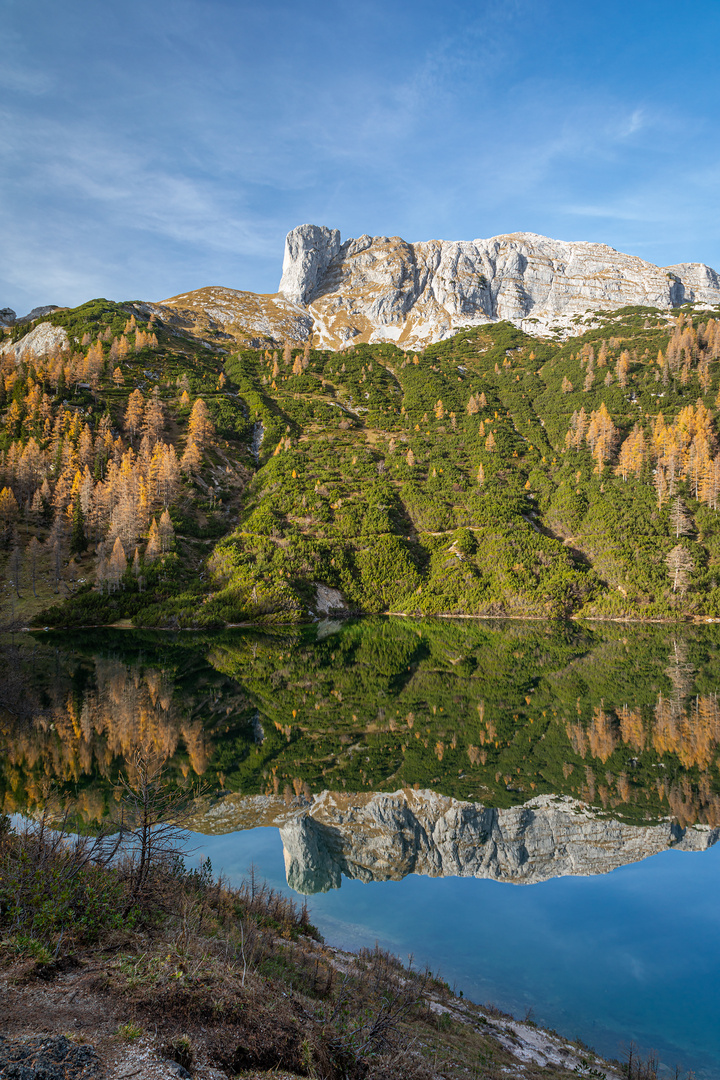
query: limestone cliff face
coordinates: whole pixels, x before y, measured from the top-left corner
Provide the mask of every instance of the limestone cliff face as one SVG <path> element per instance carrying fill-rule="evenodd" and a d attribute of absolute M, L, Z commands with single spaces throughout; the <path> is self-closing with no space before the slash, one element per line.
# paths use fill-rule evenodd
<path fill-rule="evenodd" d="M 334 348 L 353 340 L 393 341 L 411 346 L 442 338 L 465 326 L 506 319 L 530 329 L 566 328 L 575 315 L 639 304 L 668 309 L 687 302 L 720 303 L 720 280 L 714 270 L 699 263 L 660 268 L 601 244 L 556 241 L 535 234 L 519 233 L 462 242 L 432 241 L 411 244 L 398 237 L 362 237 L 340 244 L 338 231 L 304 225 L 288 234 L 280 292 L 296 303 L 306 306 L 314 321 L 314 329 L 321 343 Z"/>
<path fill-rule="evenodd" d="M 416 349 L 468 327 L 506 319 L 534 334 L 569 331 L 576 317 L 638 304 L 668 309 L 687 303 L 720 304 L 720 277 L 704 264 L 680 264 L 663 269 L 600 244 L 557 241 L 526 232 L 469 241 L 430 241 L 410 244 L 399 237 L 365 236 L 341 242 L 339 230 L 307 224 L 295 228 L 287 235 L 279 293 L 266 295 L 217 287 L 195 290 L 143 308 L 176 327 L 203 337 L 210 331 L 219 349 L 232 349 L 236 343 L 303 342 L 312 334 L 315 346 L 339 350 L 352 342 L 390 342 Z"/>
<path fill-rule="evenodd" d="M 457 800 L 431 792 L 402 790 L 394 793 L 354 794 L 323 792 L 307 805 L 287 808 L 279 798 L 228 796 L 194 820 L 192 827 L 202 832 L 226 832 L 259 824 L 280 826 L 288 884 L 299 892 L 308 894 L 340 887 L 342 875 L 364 881 L 398 880 L 410 873 L 432 876 L 473 876 L 527 885 L 559 876 L 601 874 L 671 847 L 686 851 L 703 851 L 720 839 L 720 830 L 701 826 L 683 829 L 669 820 L 646 826 L 629 825 L 600 816 L 591 808 L 570 799 L 541 796 L 520 807 L 500 810 Z"/>
<path fill-rule="evenodd" d="M 341 244 L 340 231 L 312 225 L 303 225 L 291 231 L 286 238 L 282 277 L 279 288 L 279 292 L 298 304 L 305 304 L 320 286 L 330 263 L 340 250 Z"/>

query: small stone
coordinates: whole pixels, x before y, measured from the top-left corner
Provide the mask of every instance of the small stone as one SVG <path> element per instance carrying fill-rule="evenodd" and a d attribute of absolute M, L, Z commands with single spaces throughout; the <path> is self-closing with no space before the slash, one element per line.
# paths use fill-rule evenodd
<path fill-rule="evenodd" d="M 171 1059 L 165 1059 L 161 1062 L 180 1080 L 191 1080 L 191 1073 L 181 1064 Z"/>

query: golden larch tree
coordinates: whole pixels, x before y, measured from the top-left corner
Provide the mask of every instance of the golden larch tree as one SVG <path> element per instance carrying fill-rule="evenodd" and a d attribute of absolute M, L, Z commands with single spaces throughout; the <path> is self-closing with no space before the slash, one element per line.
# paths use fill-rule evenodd
<path fill-rule="evenodd" d="M 162 552 L 167 552 L 170 548 L 175 535 L 174 529 L 168 509 L 166 508 L 161 516 L 159 526 L 159 533 Z"/>
<path fill-rule="evenodd" d="M 154 517 L 151 523 L 144 557 L 146 562 L 151 563 L 161 554 L 161 545 L 159 532 L 157 522 Z"/>
<path fill-rule="evenodd" d="M 152 448 L 158 442 L 162 433 L 164 425 L 164 411 L 160 396 L 159 389 L 155 387 L 145 410 L 142 426 L 143 433 L 147 435 Z"/>
<path fill-rule="evenodd" d="M 197 447 L 202 452 L 212 441 L 215 431 L 207 406 L 202 398 L 198 398 L 195 402 L 191 411 L 188 427 L 188 437 Z"/>
<path fill-rule="evenodd" d="M 632 431 L 622 444 L 618 457 L 618 463 L 614 473 L 621 476 L 626 481 L 630 473 L 634 473 L 636 477 L 640 477 L 645 457 L 645 439 L 640 425 L 636 423 Z"/>
<path fill-rule="evenodd" d="M 135 438 L 141 427 L 144 414 L 144 398 L 139 388 L 132 391 L 129 397 L 124 420 L 126 429 L 130 432 L 131 438 Z"/>
<path fill-rule="evenodd" d="M 597 464 L 597 471 L 601 474 L 603 469 L 614 449 L 618 436 L 618 432 L 604 402 L 603 402 L 598 410 L 591 413 L 586 439 L 591 449 L 591 453 Z"/>
<path fill-rule="evenodd" d="M 199 473 L 202 461 L 202 456 L 198 447 L 193 439 L 188 439 L 180 464 L 181 471 L 194 477 Z"/>
<path fill-rule="evenodd" d="M 630 355 L 627 350 L 623 350 L 616 364 L 616 375 L 619 385 L 624 388 L 628 385 L 630 365 Z"/>

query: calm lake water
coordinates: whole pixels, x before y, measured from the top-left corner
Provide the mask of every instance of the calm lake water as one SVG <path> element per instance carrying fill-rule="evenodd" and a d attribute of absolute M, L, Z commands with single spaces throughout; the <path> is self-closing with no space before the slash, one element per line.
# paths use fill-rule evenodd
<path fill-rule="evenodd" d="M 251 864 L 275 887 L 308 902 L 313 920 L 330 942 L 347 947 L 379 943 L 436 971 L 468 997 L 500 1006 L 620 1058 L 630 1040 L 703 1077 L 720 1077 L 720 844 L 716 844 L 720 822 L 720 629 L 484 623 L 379 619 L 271 633 L 239 631 L 197 635 L 124 632 L 23 635 L 5 643 L 0 658 L 7 710 L 0 713 L 0 795 L 8 812 L 32 810 L 42 802 L 45 781 L 51 777 L 86 824 L 99 821 L 115 807 L 114 782 L 139 748 L 161 754 L 173 781 L 184 786 L 201 779 L 208 789 L 192 819 L 194 858 L 210 856 L 215 870 L 240 878 Z"/>
<path fill-rule="evenodd" d="M 620 1060 L 631 1038 L 646 1049 L 656 1048 L 666 1066 L 681 1063 L 699 1076 L 720 1076 L 720 1026 L 718 1022 L 720 955 L 720 847 L 701 855 L 667 851 L 637 864 L 592 878 L 565 877 L 527 887 L 497 882 L 452 877 L 437 879 L 411 875 L 398 882 L 365 883 L 344 880 L 340 891 L 310 897 L 311 918 L 330 942 L 346 948 L 380 945 L 440 973 L 457 990 L 478 1002 L 492 1002 L 521 1019 L 531 1010 L 532 1019 Z M 274 887 L 297 897 L 285 884 L 282 847 L 277 830 L 264 828 L 220 837 L 193 836 L 196 851 L 235 878 L 244 877 L 251 862 Z"/>

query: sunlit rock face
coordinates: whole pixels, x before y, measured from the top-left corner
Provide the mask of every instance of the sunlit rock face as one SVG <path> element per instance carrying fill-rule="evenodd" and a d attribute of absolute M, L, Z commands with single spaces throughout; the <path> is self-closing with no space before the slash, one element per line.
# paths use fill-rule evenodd
<path fill-rule="evenodd" d="M 323 792 L 302 805 L 286 806 L 281 798 L 270 796 L 245 797 L 229 795 L 193 818 L 192 828 L 200 832 L 221 833 L 262 825 L 277 825 L 281 831 L 288 884 L 298 892 L 309 894 L 340 887 L 342 876 L 367 882 L 400 879 L 408 875 L 479 877 L 527 885 L 561 876 L 602 874 L 672 847 L 684 851 L 703 851 L 720 839 L 720 829 L 701 825 L 685 828 L 669 820 L 640 827 L 615 820 L 567 797 L 541 796 L 517 808 L 496 809 L 439 795 L 431 791 L 402 790 L 392 793 L 353 793 Z"/>
<path fill-rule="evenodd" d="M 56 327 L 49 323 L 43 321 L 22 337 L 15 343 L 6 343 L 0 347 L 0 354 L 11 353 L 18 363 L 23 357 L 35 358 L 68 349 L 69 343 L 67 332 L 64 327 Z"/>
<path fill-rule="evenodd" d="M 276 294 L 260 294 L 220 287 L 207 287 L 173 297 L 158 304 L 136 305 L 146 316 L 153 313 L 171 326 L 204 337 L 212 331 L 215 348 L 225 352 L 239 345 L 259 347 L 290 341 L 301 345 L 311 336 L 315 348 L 341 349 L 354 342 L 392 342 L 411 350 L 450 336 L 465 328 L 506 319 L 534 334 L 558 333 L 561 337 L 576 327 L 576 319 L 634 304 L 669 310 L 686 303 L 713 305 L 720 303 L 720 277 L 704 264 L 687 263 L 661 268 L 602 244 L 558 241 L 530 233 L 516 233 L 469 241 L 434 240 L 412 244 L 398 237 L 365 235 L 342 242 L 339 230 L 305 223 L 290 231 L 286 239 L 281 280 Z"/>
<path fill-rule="evenodd" d="M 289 232 L 286 238 L 282 277 L 278 291 L 296 303 L 305 304 L 320 286 L 330 262 L 339 252 L 341 245 L 341 236 L 339 230 L 313 225 L 302 225 Z"/>
<path fill-rule="evenodd" d="M 307 306 L 320 344 L 336 348 L 351 341 L 392 341 L 409 346 L 443 338 L 463 327 L 498 320 L 509 320 L 528 329 L 566 328 L 574 316 L 636 304 L 669 309 L 688 302 L 711 304 L 720 303 L 720 280 L 714 270 L 702 264 L 680 264 L 664 269 L 601 244 L 557 241 L 530 233 L 517 233 L 470 241 L 435 241 L 409 243 L 398 237 L 364 236 L 341 243 L 338 231 L 305 224 L 288 234 L 279 292 L 296 304 Z"/>

